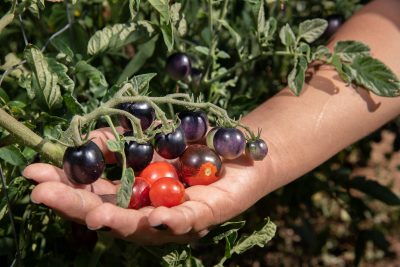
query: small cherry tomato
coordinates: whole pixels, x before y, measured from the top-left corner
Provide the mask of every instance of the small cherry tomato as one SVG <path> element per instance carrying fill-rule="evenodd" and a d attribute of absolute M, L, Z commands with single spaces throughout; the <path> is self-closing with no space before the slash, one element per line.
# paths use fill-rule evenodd
<path fill-rule="evenodd" d="M 148 206 L 151 204 L 149 196 L 150 186 L 146 179 L 145 179 L 141 177 L 135 177 L 135 181 L 132 189 L 132 193 L 130 201 L 128 208 L 133 209 L 138 209 L 143 207 Z"/>
<path fill-rule="evenodd" d="M 185 189 L 183 185 L 179 180 L 167 178 L 160 178 L 151 185 L 149 196 L 150 196 L 151 204 L 155 207 L 163 206 L 168 207 L 172 207 L 183 203 L 185 194 Z"/>
<path fill-rule="evenodd" d="M 222 166 L 222 162 L 219 156 L 211 149 L 204 145 L 192 145 L 188 147 L 180 158 L 180 164 L 181 170 L 182 180 L 190 186 L 197 185 L 207 185 L 212 183 L 220 179 L 220 173 Z"/>
<path fill-rule="evenodd" d="M 178 117 L 180 118 L 181 122 L 181 126 L 184 132 L 186 140 L 189 142 L 196 142 L 202 139 L 205 135 L 207 131 L 207 126 L 208 122 L 207 115 L 202 111 L 184 111 L 179 113 Z"/>
<path fill-rule="evenodd" d="M 90 184 L 96 181 L 101 175 L 105 169 L 105 163 L 103 155 L 101 151 L 97 145 L 94 142 L 90 141 L 82 146 L 76 147 L 68 147 L 65 152 L 63 159 L 63 169 L 67 177 L 72 183 L 77 184 Z"/>
<path fill-rule="evenodd" d="M 184 80 L 190 75 L 191 71 L 191 61 L 187 54 L 181 53 L 175 53 L 168 57 L 166 66 L 166 70 L 170 77 L 175 80 Z"/>
<path fill-rule="evenodd" d="M 151 185 L 157 180 L 161 178 L 172 178 L 177 180 L 180 178 L 179 177 L 175 168 L 172 164 L 171 164 L 167 162 L 158 161 L 160 162 L 155 162 L 151 163 L 140 173 L 140 177 L 146 179 L 149 183 Z"/>
<path fill-rule="evenodd" d="M 140 119 L 141 129 L 145 130 L 152 124 L 155 118 L 155 111 L 153 107 L 149 104 L 146 102 L 136 102 L 132 103 L 123 103 L 119 105 L 119 109 L 126 111 L 130 113 L 134 116 Z M 119 116 L 119 121 L 120 125 L 126 129 L 132 129 L 131 123 L 129 119 L 127 117 L 123 116 Z"/>
<path fill-rule="evenodd" d="M 245 149 L 246 141 L 244 134 L 238 129 L 234 128 L 221 128 L 215 131 L 212 142 L 215 151 L 221 156 L 227 159 L 234 159 L 238 157 L 243 153 Z"/>
<path fill-rule="evenodd" d="M 186 142 L 185 135 L 181 126 L 180 126 L 174 131 L 166 134 L 160 133 L 155 136 L 155 149 L 159 155 L 166 159 L 174 159 L 180 156 L 184 151 L 186 147 Z"/>
<path fill-rule="evenodd" d="M 246 155 L 250 158 L 255 161 L 260 161 L 264 159 L 268 152 L 268 148 L 267 145 L 264 140 L 260 139 L 256 139 L 258 140 L 251 140 L 247 142 L 245 150 Z"/>

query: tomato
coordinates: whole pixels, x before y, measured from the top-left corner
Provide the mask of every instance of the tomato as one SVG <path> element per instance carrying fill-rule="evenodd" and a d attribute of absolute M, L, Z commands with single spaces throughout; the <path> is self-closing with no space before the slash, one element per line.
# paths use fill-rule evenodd
<path fill-rule="evenodd" d="M 264 159 L 268 152 L 268 148 L 267 145 L 264 140 L 260 139 L 256 139 L 258 140 L 252 140 L 247 142 L 245 150 L 246 155 L 250 158 L 255 161 L 260 161 Z"/>
<path fill-rule="evenodd" d="M 202 111 L 184 111 L 179 113 L 178 117 L 180 118 L 181 122 L 181 126 L 184 132 L 186 140 L 189 142 L 196 142 L 202 139 L 205 135 L 207 131 L 207 127 L 208 122 L 207 115 Z"/>
<path fill-rule="evenodd" d="M 190 75 L 191 71 L 191 61 L 187 54 L 181 53 L 175 53 L 168 57 L 166 66 L 166 70 L 170 77 L 175 80 L 184 80 Z"/>
<path fill-rule="evenodd" d="M 158 133 L 155 137 L 155 149 L 159 155 L 166 159 L 174 159 L 180 156 L 184 151 L 186 147 L 186 141 L 184 131 L 180 125 L 175 131 L 166 134 L 162 133 Z"/>
<path fill-rule="evenodd" d="M 155 118 L 155 111 L 153 107 L 149 104 L 146 102 L 136 102 L 132 103 L 123 103 L 119 105 L 119 109 L 126 111 L 130 113 L 134 116 L 140 119 L 141 129 L 145 130 L 152 124 Z M 131 123 L 129 119 L 127 117 L 123 116 L 119 116 L 119 122 L 122 127 L 126 129 L 132 129 Z"/>
<path fill-rule="evenodd" d="M 246 140 L 244 135 L 239 129 L 233 128 L 220 128 L 211 133 L 212 140 L 210 142 L 212 144 L 212 148 L 221 156 L 227 159 L 234 159 L 240 156 L 244 152 L 246 144 Z M 207 140 L 207 145 L 209 142 L 209 140 Z"/>
<path fill-rule="evenodd" d="M 132 193 L 130 201 L 128 208 L 133 209 L 138 209 L 143 207 L 148 206 L 151 204 L 149 196 L 150 186 L 147 180 L 141 177 L 135 177 L 135 181 L 132 189 Z"/>
<path fill-rule="evenodd" d="M 182 180 L 190 186 L 197 185 L 207 185 L 212 183 L 220 179 L 220 174 L 222 166 L 222 162 L 219 156 L 211 149 L 204 145 L 192 145 L 188 147 L 180 158 L 180 163 L 182 178 Z"/>
<path fill-rule="evenodd" d="M 328 16 L 326 19 L 328 23 L 327 29 L 325 31 L 323 35 L 324 38 L 328 39 L 340 28 L 344 21 L 344 17 L 342 15 L 336 14 L 335 14 Z"/>
<path fill-rule="evenodd" d="M 105 169 L 105 161 L 102 153 L 98 146 L 94 142 L 90 141 L 82 146 L 74 147 L 68 147 L 65 152 L 63 159 L 63 169 L 67 177 L 72 183 L 79 184 L 90 184 L 96 181 L 101 175 Z"/>
<path fill-rule="evenodd" d="M 151 202 L 151 204 L 155 207 L 163 206 L 168 207 L 172 207 L 183 203 L 185 194 L 185 189 L 183 185 L 179 180 L 167 178 L 160 178 L 152 184 L 150 190 L 149 194 Z"/>
<path fill-rule="evenodd" d="M 150 185 L 154 183 L 157 180 L 164 177 L 168 178 L 172 178 L 178 180 L 179 178 L 178 174 L 174 166 L 171 164 L 167 162 L 159 161 L 160 162 L 155 162 L 151 163 L 141 172 L 139 176 L 142 177 L 148 181 Z"/>

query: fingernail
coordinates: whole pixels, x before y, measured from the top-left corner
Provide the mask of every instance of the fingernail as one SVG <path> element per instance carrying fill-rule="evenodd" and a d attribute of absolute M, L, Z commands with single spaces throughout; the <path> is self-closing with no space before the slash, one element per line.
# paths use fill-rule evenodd
<path fill-rule="evenodd" d="M 31 195 L 30 198 L 30 199 L 32 203 L 37 204 L 42 204 L 40 202 L 33 199 Z"/>
<path fill-rule="evenodd" d="M 162 231 L 168 230 L 168 226 L 165 224 L 158 224 L 160 225 L 152 226 L 155 230 L 156 229 Z"/>

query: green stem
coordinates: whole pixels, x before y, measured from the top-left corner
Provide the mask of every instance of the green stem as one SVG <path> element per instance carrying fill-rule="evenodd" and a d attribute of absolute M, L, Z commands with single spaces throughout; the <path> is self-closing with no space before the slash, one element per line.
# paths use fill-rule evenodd
<path fill-rule="evenodd" d="M 12 134 L 17 140 L 19 144 L 25 145 L 30 147 L 58 166 L 62 166 L 62 162 L 65 148 L 60 145 L 52 143 L 44 139 L 35 133 L 23 124 L 10 115 L 1 108 L 0 109 L 0 126 Z"/>

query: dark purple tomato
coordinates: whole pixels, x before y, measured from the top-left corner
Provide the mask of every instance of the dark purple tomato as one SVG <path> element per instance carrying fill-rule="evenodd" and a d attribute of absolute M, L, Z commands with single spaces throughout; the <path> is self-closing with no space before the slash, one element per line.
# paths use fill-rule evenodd
<path fill-rule="evenodd" d="M 124 103 L 119 106 L 119 109 L 126 111 L 130 113 L 134 116 L 140 119 L 141 127 L 145 131 L 153 122 L 155 118 L 155 111 L 153 107 L 149 104 L 146 102 L 136 102 L 134 103 Z M 126 129 L 132 129 L 131 123 L 129 119 L 127 117 L 123 116 L 119 116 L 119 121 L 120 125 Z"/>
<path fill-rule="evenodd" d="M 134 141 L 126 141 L 125 144 L 124 150 L 126 158 L 126 162 L 127 166 L 132 168 L 135 171 L 140 171 L 144 169 L 152 160 L 154 152 L 152 144 L 150 142 L 142 143 L 138 143 Z M 122 161 L 121 157 L 119 153 L 115 153 L 118 162 L 121 166 Z M 124 133 L 124 136 L 132 136 L 132 131 Z"/>
<path fill-rule="evenodd" d="M 256 139 L 258 140 L 251 140 L 247 142 L 245 150 L 246 155 L 250 158 L 255 161 L 259 161 L 263 160 L 268 153 L 268 149 L 267 145 L 264 140 L 260 139 Z"/>
<path fill-rule="evenodd" d="M 211 129 L 207 134 L 206 139 L 206 143 L 209 148 L 215 150 L 214 145 L 214 136 L 218 129 L 219 131 L 220 127 L 215 127 Z"/>
<path fill-rule="evenodd" d="M 166 70 L 168 74 L 172 79 L 177 80 L 185 80 L 191 72 L 191 61 L 187 54 L 181 53 L 175 53 L 168 57 L 166 66 Z"/>
<path fill-rule="evenodd" d="M 216 152 L 221 156 L 227 159 L 234 159 L 240 156 L 243 152 L 245 148 L 246 142 L 244 134 L 239 130 L 235 128 L 219 128 L 215 133 L 213 139 L 213 146 Z"/>
<path fill-rule="evenodd" d="M 222 162 L 219 156 L 211 149 L 204 145 L 199 145 L 197 144 L 188 146 L 184 153 L 180 156 L 180 164 L 182 179 L 186 184 L 190 186 L 197 185 L 207 185 L 212 183 L 220 179 L 220 174 L 222 166 Z"/>
<path fill-rule="evenodd" d="M 344 18 L 342 15 L 335 14 L 328 16 L 326 19 L 328 23 L 328 26 L 323 35 L 324 38 L 329 39 L 339 28 L 343 23 L 344 22 Z"/>
<path fill-rule="evenodd" d="M 160 133 L 155 136 L 155 149 L 159 155 L 166 159 L 174 159 L 180 156 L 184 152 L 186 145 L 185 135 L 180 125 L 176 130 L 170 133 L 166 134 Z"/>
<path fill-rule="evenodd" d="M 207 117 L 205 113 L 201 111 L 184 111 L 179 113 L 178 117 L 180 118 L 181 122 L 181 126 L 184 132 L 186 140 L 189 142 L 195 142 L 201 140 L 205 135 L 207 131 L 207 127 L 208 121 Z"/>
<path fill-rule="evenodd" d="M 65 152 L 63 160 L 63 168 L 66 175 L 71 182 L 77 184 L 90 184 L 96 181 L 100 177 L 103 172 L 105 168 L 105 163 L 103 155 L 101 151 L 97 145 L 94 142 L 90 141 L 82 146 L 76 147 L 68 147 Z"/>
<path fill-rule="evenodd" d="M 148 206 L 151 204 L 149 196 L 150 186 L 149 184 L 144 178 L 140 177 L 135 177 L 135 181 L 133 186 L 132 191 L 130 202 L 128 208 L 133 209 L 139 209 L 143 207 Z"/>

